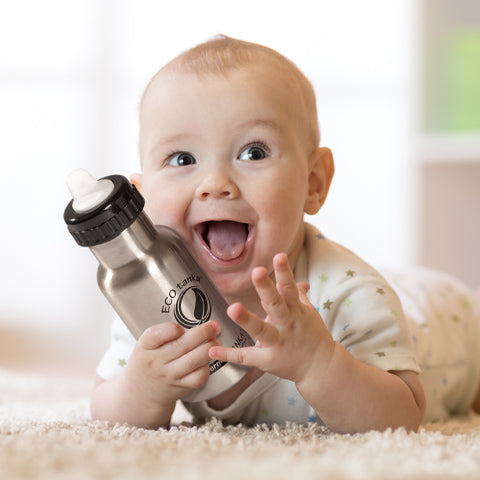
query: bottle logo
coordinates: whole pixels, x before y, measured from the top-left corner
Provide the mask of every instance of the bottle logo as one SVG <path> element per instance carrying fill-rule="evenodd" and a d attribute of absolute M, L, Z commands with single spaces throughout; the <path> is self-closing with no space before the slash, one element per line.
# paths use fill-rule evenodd
<path fill-rule="evenodd" d="M 209 298 L 205 295 L 201 289 L 196 286 L 190 286 L 180 294 L 176 302 L 174 312 L 174 317 L 179 324 L 185 328 L 191 328 L 206 322 L 210 319 L 211 313 L 211 304 Z"/>

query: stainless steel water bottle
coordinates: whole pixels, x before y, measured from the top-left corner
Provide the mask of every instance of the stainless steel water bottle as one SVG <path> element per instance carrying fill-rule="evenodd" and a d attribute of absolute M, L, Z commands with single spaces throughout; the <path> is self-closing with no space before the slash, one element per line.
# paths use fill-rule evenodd
<path fill-rule="evenodd" d="M 101 290 L 136 339 L 150 326 L 164 322 L 176 322 L 187 330 L 215 318 L 221 325 L 223 330 L 218 337 L 224 346 L 237 347 L 251 346 L 255 343 L 248 334 L 231 320 L 226 314 L 227 304 L 213 283 L 192 255 L 181 237 L 169 227 L 154 225 L 144 211 L 144 199 L 135 187 L 125 177 L 118 175 L 107 176 L 97 181 L 85 170 L 79 169 L 72 172 L 66 181 L 74 199 L 65 208 L 64 218 L 70 232 L 79 245 L 89 247 L 99 262 L 97 278 Z M 215 397 L 235 384 L 247 373 L 248 367 L 217 361 L 210 361 L 210 377 L 205 386 L 194 391 L 184 399 L 190 401 L 201 401 Z"/>

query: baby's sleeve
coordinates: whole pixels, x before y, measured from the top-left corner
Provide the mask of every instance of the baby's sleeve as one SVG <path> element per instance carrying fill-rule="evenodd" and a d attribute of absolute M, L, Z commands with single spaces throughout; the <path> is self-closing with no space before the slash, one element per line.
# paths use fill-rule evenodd
<path fill-rule="evenodd" d="M 364 363 L 376 366 L 384 370 L 409 370 L 419 373 L 420 369 L 417 362 L 413 343 L 406 322 L 402 306 L 398 297 L 386 280 L 378 274 L 368 272 L 364 274 L 359 270 L 348 272 L 337 284 L 334 290 L 330 290 L 327 294 L 330 298 L 322 302 L 319 311 L 328 327 L 334 339 L 346 347 L 349 352 Z"/>
<path fill-rule="evenodd" d="M 106 380 L 119 376 L 122 372 L 132 352 L 136 342 L 135 338 L 133 336 L 118 315 L 115 315 L 111 329 L 111 338 L 109 347 L 105 352 L 96 370 L 98 375 L 102 378 Z"/>
<path fill-rule="evenodd" d="M 419 373 L 420 369 L 416 357 L 415 349 L 399 297 L 384 277 L 376 270 L 348 249 L 327 239 L 313 227 L 307 224 L 304 257 L 300 256 L 296 270 L 296 281 L 308 280 L 311 288 L 308 295 L 312 303 L 317 309 L 335 341 L 339 342 L 356 358 L 367 364 L 376 366 L 384 370 L 409 370 Z"/>

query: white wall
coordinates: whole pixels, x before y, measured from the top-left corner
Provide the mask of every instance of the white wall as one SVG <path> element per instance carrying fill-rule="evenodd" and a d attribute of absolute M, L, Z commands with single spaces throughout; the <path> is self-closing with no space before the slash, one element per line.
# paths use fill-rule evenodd
<path fill-rule="evenodd" d="M 323 144 L 332 147 L 336 161 L 336 176 L 325 208 L 313 221 L 329 236 L 345 244 L 378 266 L 411 263 L 414 259 L 414 223 L 411 216 L 415 181 L 412 163 L 418 12 L 414 0 L 343 0 L 317 1 L 245 0 L 241 2 L 181 0 L 175 2 L 128 0 L 19 0 L 0 4 L 0 148 L 3 178 L 0 199 L 2 203 L 0 321 L 47 327 L 60 330 L 71 329 L 83 338 L 104 341 L 111 314 L 95 285 L 95 263 L 92 254 L 76 245 L 63 224 L 62 214 L 69 197 L 64 181 L 68 171 L 79 166 L 87 167 L 97 176 L 113 173 L 127 174 L 138 169 L 137 140 L 137 106 L 143 88 L 155 71 L 179 52 L 219 32 L 268 45 L 291 57 L 312 80 L 317 92 Z"/>

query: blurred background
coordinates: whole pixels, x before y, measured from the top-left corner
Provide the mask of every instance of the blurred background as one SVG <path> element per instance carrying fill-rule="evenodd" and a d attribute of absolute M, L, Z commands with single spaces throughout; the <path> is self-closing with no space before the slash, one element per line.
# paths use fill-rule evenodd
<path fill-rule="evenodd" d="M 114 173 L 127 175 L 140 169 L 137 149 L 139 101 L 146 83 L 163 64 L 180 52 L 219 33 L 271 46 L 293 60 L 313 82 L 316 92 L 323 144 L 333 149 L 337 172 L 326 204 L 318 215 L 310 219 L 329 237 L 344 244 L 377 267 L 399 267 L 420 264 L 449 271 L 474 288 L 480 287 L 480 2 L 473 0 L 276 0 L 229 2 L 222 0 L 155 0 L 0 0 L 0 149 L 3 180 L 0 195 L 2 203 L 0 249 L 0 368 L 54 368 L 78 372 L 92 372 L 107 342 L 112 311 L 96 286 L 96 261 L 88 250 L 77 246 L 63 224 L 63 211 L 69 199 L 64 177 L 74 168 L 85 167 L 98 177 Z"/>

